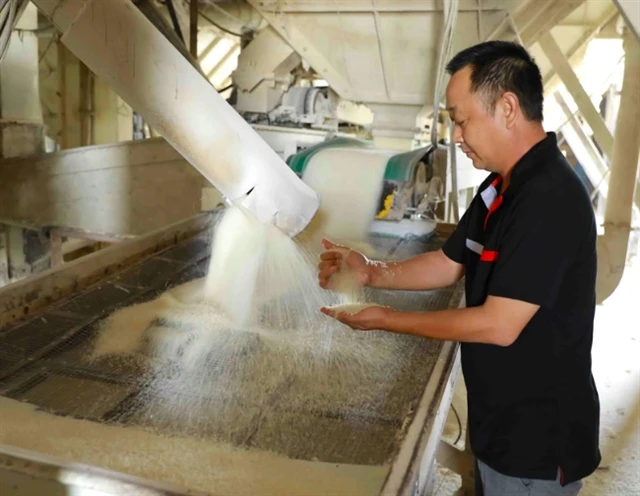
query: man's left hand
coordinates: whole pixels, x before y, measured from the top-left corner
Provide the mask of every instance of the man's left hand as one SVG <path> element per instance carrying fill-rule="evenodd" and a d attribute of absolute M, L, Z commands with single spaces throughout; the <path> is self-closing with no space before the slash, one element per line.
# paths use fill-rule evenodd
<path fill-rule="evenodd" d="M 337 312 L 333 309 L 324 307 L 321 310 L 323 313 L 332 317 L 355 330 L 386 330 L 386 324 L 391 314 L 395 312 L 394 308 L 381 306 L 373 306 L 364 309 L 355 314 L 351 314 L 344 312 Z"/>

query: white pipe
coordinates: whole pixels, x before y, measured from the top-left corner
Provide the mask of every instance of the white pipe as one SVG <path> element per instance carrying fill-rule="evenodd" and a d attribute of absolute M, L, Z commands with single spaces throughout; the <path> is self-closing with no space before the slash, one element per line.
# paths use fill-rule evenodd
<path fill-rule="evenodd" d="M 624 31 L 625 65 L 619 110 L 615 130 L 615 136 L 604 224 L 605 234 L 598 239 L 598 263 L 597 300 L 600 304 L 615 291 L 622 277 L 626 262 L 631 226 L 634 192 L 639 164 L 640 136 L 640 45 L 628 28 Z"/>
<path fill-rule="evenodd" d="M 48 16 L 63 34 L 61 41 L 101 79 L 106 82 L 229 200 L 244 206 L 263 222 L 271 222 L 292 237 L 308 224 L 319 206 L 319 196 L 300 180 L 267 144 L 129 0 L 34 0 L 35 4 Z"/>

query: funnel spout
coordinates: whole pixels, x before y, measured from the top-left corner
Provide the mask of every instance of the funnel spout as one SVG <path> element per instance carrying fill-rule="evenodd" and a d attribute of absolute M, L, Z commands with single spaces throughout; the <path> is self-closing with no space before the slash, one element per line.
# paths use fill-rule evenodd
<path fill-rule="evenodd" d="M 298 234 L 312 219 L 319 205 L 318 195 L 300 179 L 237 112 L 218 94 L 212 86 L 152 24 L 129 0 L 34 0 L 35 4 L 48 16 L 63 34 L 61 41 L 99 77 L 108 84 L 232 203 L 242 205 L 264 223 L 271 222 L 290 236 Z"/>

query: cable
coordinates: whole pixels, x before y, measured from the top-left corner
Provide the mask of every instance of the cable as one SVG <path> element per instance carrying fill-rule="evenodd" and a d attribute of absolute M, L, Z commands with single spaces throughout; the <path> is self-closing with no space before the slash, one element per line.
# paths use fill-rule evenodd
<path fill-rule="evenodd" d="M 227 86 L 221 89 L 219 89 L 215 90 L 219 93 L 222 93 L 232 88 L 235 85 L 232 83 Z"/>
<path fill-rule="evenodd" d="M 462 434 L 462 424 L 459 416 L 453 404 L 451 404 L 451 408 L 453 411 L 457 421 L 458 425 L 459 433 L 458 431 L 458 436 L 454 443 L 454 447 L 458 443 L 461 438 Z"/>
<path fill-rule="evenodd" d="M 208 16 L 199 10 L 199 14 L 206 20 L 211 24 L 222 31 L 226 33 L 237 37 L 241 37 L 243 33 L 236 33 L 228 29 L 223 27 L 214 21 Z"/>
<path fill-rule="evenodd" d="M 233 15 L 224 9 L 219 6 L 214 2 L 207 2 L 210 6 L 230 19 L 241 24 L 244 24 L 244 21 Z"/>

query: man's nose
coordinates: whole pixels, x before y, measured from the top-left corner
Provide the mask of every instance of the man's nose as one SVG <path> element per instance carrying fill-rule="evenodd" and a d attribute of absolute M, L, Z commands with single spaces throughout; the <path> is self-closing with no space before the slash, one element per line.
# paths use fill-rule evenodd
<path fill-rule="evenodd" d="M 457 144 L 462 144 L 463 142 L 462 132 L 460 126 L 454 124 L 453 128 L 452 141 Z"/>

